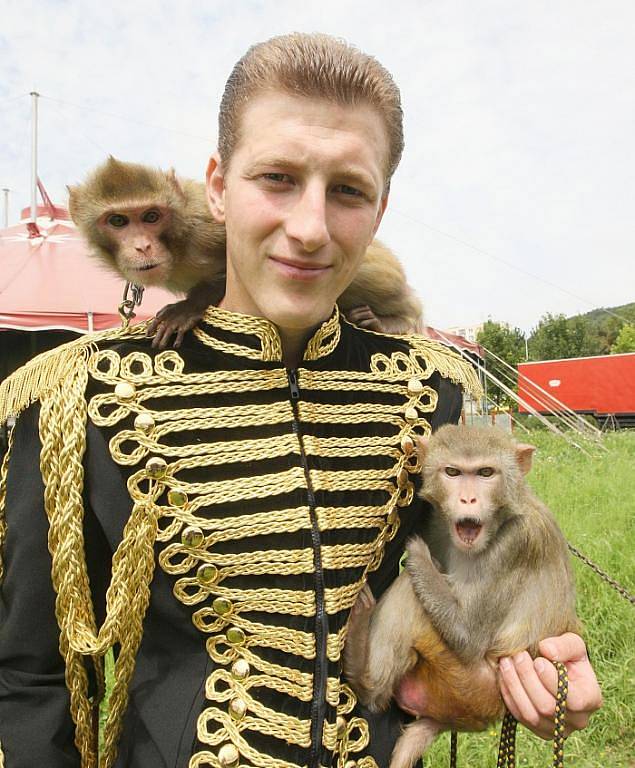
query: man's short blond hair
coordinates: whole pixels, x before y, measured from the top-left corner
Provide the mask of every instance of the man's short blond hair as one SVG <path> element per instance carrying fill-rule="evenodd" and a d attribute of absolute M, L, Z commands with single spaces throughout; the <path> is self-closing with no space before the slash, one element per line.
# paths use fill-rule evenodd
<path fill-rule="evenodd" d="M 342 40 L 325 34 L 293 33 L 276 37 L 251 47 L 235 65 L 227 81 L 219 112 L 219 151 L 223 164 L 227 167 L 240 137 L 240 122 L 242 111 L 249 99 L 262 92 L 281 90 L 291 95 L 313 98 L 322 98 L 345 106 L 368 105 L 377 110 L 384 122 L 388 138 L 389 148 L 385 172 L 386 189 L 399 162 L 403 149 L 403 118 L 399 90 L 389 72 L 375 59 Z"/>

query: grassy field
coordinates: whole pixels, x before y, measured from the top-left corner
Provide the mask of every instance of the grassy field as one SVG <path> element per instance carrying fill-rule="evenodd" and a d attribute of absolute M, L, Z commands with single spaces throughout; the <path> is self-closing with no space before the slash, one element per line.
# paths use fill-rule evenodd
<path fill-rule="evenodd" d="M 606 453 L 593 450 L 593 459 L 548 433 L 536 431 L 529 436 L 518 432 L 518 439 L 533 443 L 538 449 L 530 481 L 537 494 L 551 507 L 568 539 L 631 592 L 635 594 L 635 432 L 609 434 L 605 439 Z M 578 597 L 577 608 L 585 628 L 584 633 L 595 670 L 603 690 L 604 706 L 583 733 L 573 735 L 566 741 L 565 762 L 572 768 L 635 768 L 635 608 L 580 561 L 574 558 Z M 496 764 L 498 733 L 493 730 L 484 734 L 459 734 L 458 765 L 465 768 L 485 768 Z M 551 766 L 551 745 L 520 728 L 517 741 L 518 765 L 538 768 Z M 443 735 L 426 756 L 425 768 L 446 768 L 449 760 L 449 736 Z"/>

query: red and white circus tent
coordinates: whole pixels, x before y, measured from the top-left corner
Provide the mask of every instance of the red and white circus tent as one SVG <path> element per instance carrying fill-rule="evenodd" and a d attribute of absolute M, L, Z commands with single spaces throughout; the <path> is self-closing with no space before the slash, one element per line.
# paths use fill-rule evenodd
<path fill-rule="evenodd" d="M 118 327 L 121 321 L 117 311 L 123 297 L 124 281 L 100 265 L 98 261 L 89 256 L 86 244 L 77 231 L 65 209 L 50 204 L 39 207 L 36 227 L 30 222 L 30 209 L 24 209 L 20 223 L 0 230 L 0 330 L 7 329 L 34 331 L 55 329 L 86 332 Z M 142 306 L 136 309 L 136 322 L 152 317 L 162 306 L 175 300 L 174 294 L 156 288 L 145 290 Z"/>

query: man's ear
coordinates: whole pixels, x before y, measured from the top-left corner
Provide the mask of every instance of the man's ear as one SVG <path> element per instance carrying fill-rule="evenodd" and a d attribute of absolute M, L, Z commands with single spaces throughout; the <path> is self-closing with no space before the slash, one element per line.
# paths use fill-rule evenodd
<path fill-rule="evenodd" d="M 381 199 L 373 229 L 373 239 L 376 234 L 382 219 L 388 203 L 388 192 L 385 192 Z"/>
<path fill-rule="evenodd" d="M 519 467 L 524 475 L 528 474 L 531 468 L 532 464 L 533 455 L 536 450 L 534 446 L 527 444 L 519 444 L 521 443 L 515 445 L 516 456 L 516 460 Z"/>
<path fill-rule="evenodd" d="M 215 152 L 210 158 L 207 169 L 206 176 L 206 194 L 208 205 L 214 219 L 219 223 L 225 223 L 225 217 L 224 202 L 225 188 L 224 173 L 219 153 Z"/>

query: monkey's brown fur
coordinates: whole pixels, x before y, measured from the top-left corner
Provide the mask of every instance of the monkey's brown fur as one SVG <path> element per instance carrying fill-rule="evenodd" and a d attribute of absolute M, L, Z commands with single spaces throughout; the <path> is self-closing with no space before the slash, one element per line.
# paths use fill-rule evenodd
<path fill-rule="evenodd" d="M 390 768 L 409 768 L 442 729 L 480 730 L 501 716 L 504 710 L 497 679 L 497 659 L 527 649 L 535 657 L 540 639 L 580 629 L 575 613 L 574 586 L 566 542 L 549 510 L 535 497 L 523 479 L 530 466 L 532 447 L 516 445 L 507 435 L 493 428 L 444 426 L 419 448 L 423 477 L 422 496 L 433 504 L 426 531 L 427 544 L 418 537 L 409 542 L 407 567 L 374 608 L 372 595 L 363 590 L 352 612 L 344 655 L 344 670 L 362 702 L 374 709 L 383 709 L 392 696 L 411 709 L 412 691 L 425 689 L 425 716 L 407 728 L 395 747 Z M 471 478 L 484 467 L 495 470 L 488 482 L 475 481 L 474 501 L 481 527 L 474 548 L 457 546 L 452 526 L 462 526 L 468 517 L 469 504 L 458 510 L 446 487 L 453 485 L 444 477 L 446 466 Z"/>
<path fill-rule="evenodd" d="M 168 208 L 171 214 L 169 223 L 159 240 L 173 258 L 170 273 L 163 286 L 170 290 L 188 292 L 188 299 L 166 307 L 158 316 L 159 320 L 174 326 L 191 328 L 201 316 L 205 307 L 220 300 L 224 294 L 225 272 L 225 227 L 213 219 L 207 204 L 205 186 L 202 182 L 177 178 L 174 171 L 166 172 L 137 164 L 119 161 L 112 157 L 92 171 L 83 183 L 69 188 L 69 209 L 71 217 L 91 247 L 93 255 L 126 280 L 132 279 L 122 267 L 117 241 L 98 225 L 109 213 L 124 213 L 133 208 L 160 206 Z M 351 321 L 369 329 L 393 333 L 409 333 L 422 330 L 422 311 L 420 302 L 407 283 L 401 264 L 391 251 L 376 240 L 369 247 L 352 283 L 339 299 L 341 309 Z M 136 275 L 138 282 L 144 277 Z"/>

